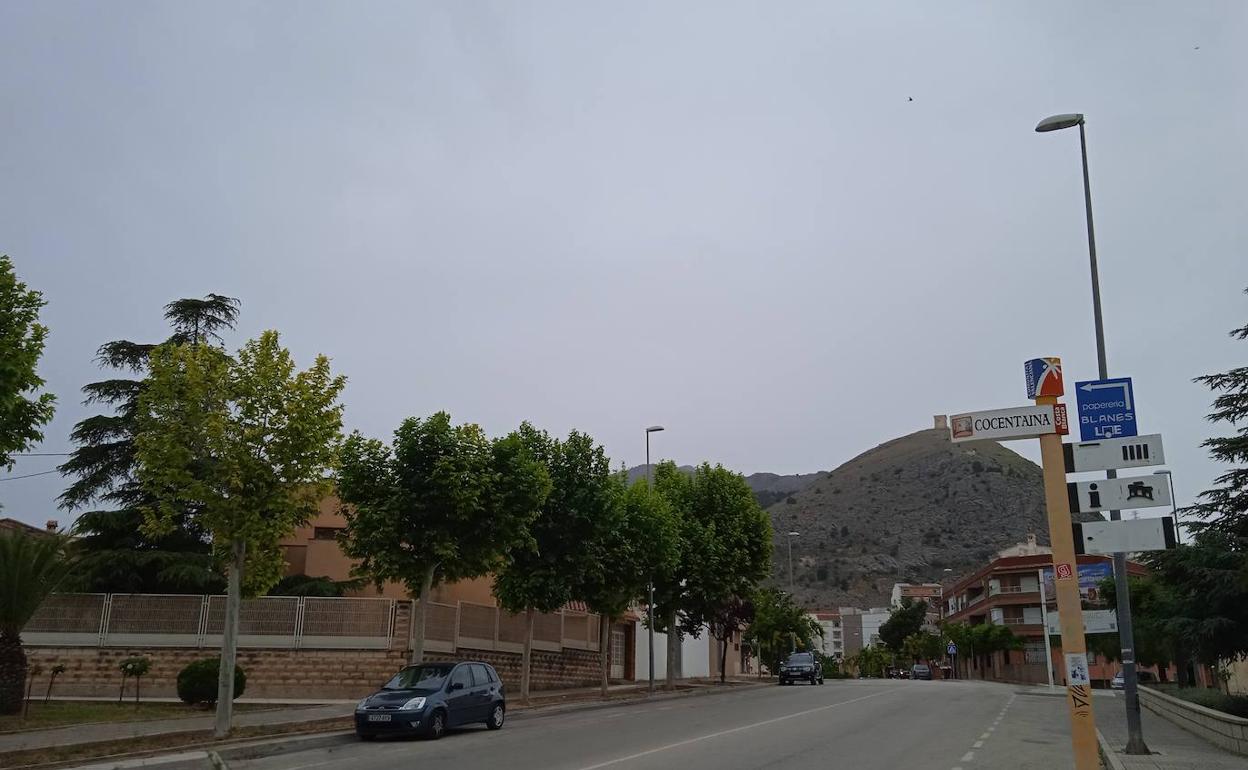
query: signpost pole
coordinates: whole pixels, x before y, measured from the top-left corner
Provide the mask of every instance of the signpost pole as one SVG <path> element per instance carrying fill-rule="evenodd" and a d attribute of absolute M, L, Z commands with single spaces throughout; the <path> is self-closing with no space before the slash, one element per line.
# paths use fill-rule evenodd
<path fill-rule="evenodd" d="M 1044 628 L 1044 645 L 1049 689 L 1051 691 L 1055 688 L 1050 636 L 1048 628 L 1047 598 L 1045 593 L 1044 574 L 1043 568 L 1037 571 L 1042 617 L 1042 624 Z"/>
<path fill-rule="evenodd" d="M 1098 770 L 1100 764 L 1092 704 L 1092 695 L 1088 670 L 1079 587 L 1061 436 L 1056 433 L 1040 435 L 1043 475 L 1059 615 L 1066 676 L 1067 700 L 1070 716 L 1076 770 Z M 1037 406 L 1057 404 L 1056 396 L 1042 396 L 1036 399 Z"/>

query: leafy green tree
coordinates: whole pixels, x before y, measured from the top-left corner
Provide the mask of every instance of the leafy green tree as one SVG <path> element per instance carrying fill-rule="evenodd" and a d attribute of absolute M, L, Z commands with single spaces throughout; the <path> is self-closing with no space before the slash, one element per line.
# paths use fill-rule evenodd
<path fill-rule="evenodd" d="M 626 487 L 626 473 L 615 473 L 612 481 L 617 487 L 617 504 L 598 523 L 594 540 L 587 542 L 584 546 L 594 554 L 584 583 L 575 590 L 586 602 L 591 610 L 600 614 L 601 691 L 605 696 L 608 685 L 610 623 L 621 616 L 636 601 L 645 597 L 652 575 L 670 570 L 678 555 L 677 526 L 665 499 L 653 494 L 644 479 Z"/>
<path fill-rule="evenodd" d="M 656 470 L 655 489 L 675 511 L 680 531 L 678 568 L 656 580 L 656 606 L 668 637 L 668 687 L 673 687 L 676 674 L 672 661 L 678 660 L 681 635 L 699 635 L 703 627 L 710 626 L 723 645 L 739 625 L 732 621 L 731 604 L 751 595 L 759 583 L 771 573 L 771 523 L 758 504 L 743 477 L 724 468 L 703 463 L 690 474 L 683 473 L 672 463 L 662 463 Z"/>
<path fill-rule="evenodd" d="M 147 511 L 146 528 L 153 533 L 170 530 L 187 517 L 211 537 L 215 554 L 228 563 L 228 586 L 215 731 L 218 736 L 229 733 L 241 595 L 262 593 L 279 580 L 285 564 L 278 542 L 311 517 L 320 499 L 330 490 L 326 474 L 334 461 L 340 437 L 342 407 L 338 400 L 346 378 L 331 375 L 328 358 L 319 355 L 311 368 L 297 373 L 290 352 L 281 347 L 278 332 L 268 331 L 242 347 L 234 360 L 212 346 L 189 343 L 161 345 L 150 354 L 150 375 L 139 397 L 138 430 L 134 438 L 140 483 L 156 504 Z"/>
<path fill-rule="evenodd" d="M 884 677 L 885 673 L 893 658 L 893 654 L 885 648 L 879 645 L 868 645 L 847 659 L 847 666 L 857 669 L 860 676 L 878 678 Z"/>
<path fill-rule="evenodd" d="M 1136 662 L 1144 666 L 1167 666 L 1172 662 L 1176 644 L 1176 640 L 1170 630 L 1170 622 L 1176 610 L 1174 599 L 1166 587 L 1155 575 L 1143 576 L 1131 575 L 1128 580 L 1131 597 Z M 1089 652 L 1101 655 L 1107 659 L 1121 661 L 1121 643 L 1117 633 L 1088 635 L 1087 640 Z M 1111 576 L 1103 580 L 1099 585 L 1101 593 L 1111 608 L 1116 608 L 1116 584 Z"/>
<path fill-rule="evenodd" d="M 902 652 L 905 639 L 920 632 L 924 624 L 927 611 L 927 603 L 922 600 L 916 601 L 907 597 L 902 599 L 899 605 L 892 610 L 888 619 L 880 627 L 879 632 L 880 640 L 891 650 L 896 653 Z"/>
<path fill-rule="evenodd" d="M 494 593 L 502 607 L 513 613 L 525 612 L 527 629 L 522 654 L 520 694 L 522 701 L 529 697 L 532 636 L 536 614 L 556 611 L 600 582 L 600 548 L 610 537 L 610 530 L 618 524 L 619 485 L 610 471 L 610 462 L 602 448 L 586 435 L 573 430 L 566 440 L 552 439 L 546 432 L 522 424 L 519 435 L 532 456 L 544 465 L 550 480 L 550 491 L 528 528 L 530 539 L 512 550 L 503 569 L 495 577 Z"/>
<path fill-rule="evenodd" d="M 925 631 L 919 631 L 906 637 L 903 641 L 901 647 L 901 652 L 913 662 L 928 661 L 940 658 L 945 651 L 945 645 L 942 636 Z"/>
<path fill-rule="evenodd" d="M 767 666 L 773 673 L 777 671 L 784 656 L 795 650 L 816 650 L 818 646 L 816 640 L 822 636 L 822 627 L 797 604 L 789 594 L 773 587 L 757 588 L 753 596 L 754 618 L 745 633 L 745 640 L 758 655 L 761 663 Z"/>
<path fill-rule="evenodd" d="M 23 687 L 27 673 L 27 660 L 22 644 L 21 631 L 44 601 L 69 575 L 73 565 L 66 548 L 67 540 L 59 534 L 0 530 L 0 714 L 16 714 L 22 709 Z"/>
<path fill-rule="evenodd" d="M 1206 386 L 1217 394 L 1213 402 L 1213 410 L 1206 418 L 1214 424 L 1224 424 L 1233 429 L 1232 435 L 1206 439 L 1203 443 L 1214 460 L 1229 465 L 1229 469 L 1214 480 L 1216 487 L 1201 493 L 1199 502 L 1183 511 L 1203 520 L 1188 527 L 1196 532 L 1211 531 L 1229 536 L 1233 541 L 1214 545 L 1231 545 L 1238 551 L 1248 550 L 1248 366 L 1241 366 L 1225 372 L 1197 377 L 1195 381 Z M 1242 341 L 1248 340 L 1248 324 L 1229 332 L 1232 338 Z"/>
<path fill-rule="evenodd" d="M 735 597 L 715 609 L 708 619 L 708 628 L 712 636 L 719 641 L 719 667 L 721 684 L 726 682 L 726 662 L 728 645 L 735 634 L 744 630 L 755 620 L 755 610 L 752 597 Z"/>
<path fill-rule="evenodd" d="M 52 419 L 55 399 L 52 394 L 33 395 L 45 382 L 37 373 L 37 364 L 44 350 L 47 328 L 39 323 L 39 310 L 46 304 L 40 292 L 31 289 L 17 279 L 12 263 L 8 256 L 0 256 L 0 350 L 4 351 L 0 374 L 0 466 L 12 469 L 14 453 L 25 451 L 43 439 L 42 427 Z"/>
<path fill-rule="evenodd" d="M 402 583 L 419 601 L 415 607 L 412 663 L 423 661 L 427 612 L 433 587 L 442 583 L 479 577 L 501 568 L 510 549 L 527 540 L 527 528 L 551 487 L 544 467 L 531 456 L 517 431 L 492 442 L 476 424 L 453 425 L 449 413 L 439 412 L 426 419 L 408 418 L 398 426 L 391 445 L 353 433 L 344 444 L 336 483 L 348 525 L 343 545 L 346 554 L 359 560 L 352 573 L 379 585 L 387 580 Z"/>
<path fill-rule="evenodd" d="M 154 506 L 153 498 L 143 490 L 137 479 L 134 435 L 137 429 L 138 401 L 145 386 L 148 358 L 157 345 L 119 340 L 103 344 L 97 352 L 97 364 L 113 371 L 115 376 L 84 386 L 85 404 L 106 406 L 110 413 L 88 416 L 75 426 L 70 437 L 78 447 L 60 468 L 62 474 L 76 478 L 59 499 L 62 509 L 77 510 L 95 502 L 109 507 L 82 513 L 75 524 L 76 546 L 82 558 L 76 586 L 87 591 L 133 593 L 208 593 L 224 591 L 225 583 L 217 573 L 206 533 L 185 512 L 160 535 L 144 530 L 144 509 Z M 239 311 L 239 300 L 211 293 L 203 299 L 179 299 L 165 306 L 165 319 L 171 326 L 171 344 L 220 345 L 220 333 L 233 328 Z"/>

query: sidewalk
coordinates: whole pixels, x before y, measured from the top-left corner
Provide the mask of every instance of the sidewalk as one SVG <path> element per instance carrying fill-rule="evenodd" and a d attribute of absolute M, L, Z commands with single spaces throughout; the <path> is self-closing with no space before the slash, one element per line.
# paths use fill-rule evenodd
<path fill-rule="evenodd" d="M 204 715 L 129 722 L 106 722 L 74 725 L 0 734 L 0 753 L 173 734 L 191 733 L 212 730 L 215 716 L 209 712 Z M 301 705 L 286 704 L 292 707 L 236 712 L 233 721 L 235 727 L 288 725 L 350 717 L 354 711 L 355 700 L 306 701 Z M 595 701 L 599 699 L 600 687 L 594 687 L 532 692 L 529 705 L 522 705 L 513 693 L 509 699 L 509 713 L 518 713 L 531 709 L 557 706 L 562 704 Z M 608 699 L 645 698 L 647 683 L 629 683 L 610 685 Z M 682 680 L 678 686 L 678 694 L 716 687 L 705 680 Z M 280 702 L 266 699 L 240 699 L 239 702 L 275 704 Z M 668 695 L 660 683 L 655 696 Z M 748 682 L 730 680 L 729 685 L 740 685 Z"/>
<path fill-rule="evenodd" d="M 1242 770 L 1248 766 L 1248 758 L 1227 752 L 1146 709 L 1142 709 L 1142 728 L 1145 743 L 1153 753 L 1147 756 L 1130 756 L 1121 752 L 1127 741 L 1125 706 L 1123 697 L 1115 692 L 1114 700 L 1102 699 L 1095 703 L 1096 724 L 1114 754 L 1110 761 L 1124 770 Z"/>

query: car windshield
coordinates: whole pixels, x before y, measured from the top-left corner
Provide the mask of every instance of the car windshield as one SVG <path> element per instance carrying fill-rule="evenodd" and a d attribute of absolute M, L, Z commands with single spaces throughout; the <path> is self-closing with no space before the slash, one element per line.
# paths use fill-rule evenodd
<path fill-rule="evenodd" d="M 923 664 L 917 664 L 912 668 L 916 671 L 928 671 L 928 666 Z"/>
<path fill-rule="evenodd" d="M 790 665 L 794 665 L 809 664 L 813 663 L 813 657 L 809 654 L 794 654 L 789 657 L 787 663 Z"/>
<path fill-rule="evenodd" d="M 407 667 L 399 672 L 388 682 L 383 686 L 383 690 L 393 690 L 419 688 L 435 689 L 441 687 L 450 673 L 453 666 L 448 664 L 427 664 Z"/>

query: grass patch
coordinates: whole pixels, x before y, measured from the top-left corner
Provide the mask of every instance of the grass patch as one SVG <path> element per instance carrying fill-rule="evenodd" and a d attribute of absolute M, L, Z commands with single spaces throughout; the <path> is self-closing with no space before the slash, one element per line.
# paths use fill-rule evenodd
<path fill-rule="evenodd" d="M 214 711 L 181 703 L 156 702 L 126 703 L 91 701 L 35 701 L 30 704 L 28 714 L 24 719 L 20 714 L 0 716 L 0 732 L 7 732 L 58 726 L 102 722 L 127 722 L 209 715 Z M 261 704 L 237 704 L 233 707 L 238 711 L 272 707 Z"/>
<path fill-rule="evenodd" d="M 214 740 L 210 730 L 188 733 L 157 735 L 97 743 L 42 748 L 0 754 L 0 768 L 20 768 L 37 767 L 142 753 L 161 754 L 176 750 L 190 750 L 200 748 L 214 748 L 244 739 L 353 729 L 354 723 L 351 717 L 278 725 L 239 727 L 233 729 L 229 739 Z"/>
<path fill-rule="evenodd" d="M 1248 718 L 1248 696 L 1240 695 L 1229 695 L 1219 690 L 1207 688 L 1193 687 L 1181 688 L 1174 685 L 1164 685 L 1158 686 L 1152 685 L 1165 694 L 1202 706 L 1235 716 L 1244 718 Z"/>

